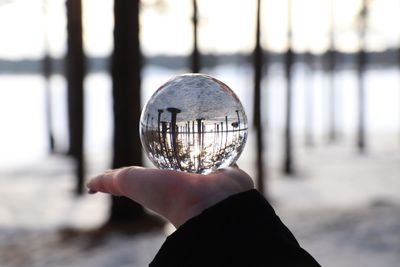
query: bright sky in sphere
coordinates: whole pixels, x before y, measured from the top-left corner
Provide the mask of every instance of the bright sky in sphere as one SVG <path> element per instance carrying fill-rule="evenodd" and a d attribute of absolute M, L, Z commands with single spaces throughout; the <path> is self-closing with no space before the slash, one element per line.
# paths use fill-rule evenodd
<path fill-rule="evenodd" d="M 148 115 L 153 118 L 157 118 L 159 109 L 163 111 L 160 115 L 162 121 L 171 121 L 169 112 L 167 112 L 168 108 L 176 108 L 180 111 L 177 117 L 177 121 L 193 121 L 201 118 L 204 120 L 215 122 L 223 121 L 226 115 L 231 119 L 236 119 L 237 114 L 236 111 L 240 112 L 241 117 L 245 116 L 242 105 L 236 95 L 232 92 L 230 88 L 215 80 L 208 76 L 200 75 L 182 75 L 170 80 L 157 91 L 147 104 L 145 117 Z"/>

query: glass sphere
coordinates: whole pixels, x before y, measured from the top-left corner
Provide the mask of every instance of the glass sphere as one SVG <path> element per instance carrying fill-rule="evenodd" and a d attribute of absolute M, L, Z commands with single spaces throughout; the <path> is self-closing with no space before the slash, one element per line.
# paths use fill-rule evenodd
<path fill-rule="evenodd" d="M 244 148 L 248 131 L 246 114 L 239 99 L 231 89 L 222 82 L 210 76 L 202 74 L 183 74 L 171 79 L 159 88 L 148 101 L 142 111 L 140 122 L 140 131 L 141 141 L 148 157 L 158 168 L 204 174 L 210 173 L 216 169 L 229 166 L 235 163 Z"/>

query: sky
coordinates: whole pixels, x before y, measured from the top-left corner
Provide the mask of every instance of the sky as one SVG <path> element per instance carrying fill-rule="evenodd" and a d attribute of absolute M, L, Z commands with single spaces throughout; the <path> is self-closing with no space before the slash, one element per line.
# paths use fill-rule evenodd
<path fill-rule="evenodd" d="M 53 57 L 61 57 L 65 54 L 66 44 L 66 31 L 65 0 L 11 0 L 0 2 L 0 33 L 2 37 L 0 44 L 0 59 L 42 58 L 46 45 Z M 300 51 L 324 52 L 329 44 L 329 32 L 332 12 L 335 32 L 335 48 L 344 51 L 357 51 L 359 44 L 357 34 L 357 15 L 360 9 L 361 0 L 334 0 L 331 13 L 331 0 L 291 0 L 291 17 L 293 36 L 292 45 L 295 50 Z M 255 13 L 256 1 L 242 0 L 198 0 L 199 12 L 199 48 L 204 53 L 234 53 L 251 51 L 254 45 Z M 191 22 L 192 12 L 191 1 L 175 0 L 142 0 L 141 18 L 140 16 L 142 50 L 145 55 L 166 54 L 186 55 L 192 50 Z M 84 45 L 86 54 L 90 56 L 106 56 L 112 52 L 113 0 L 83 0 L 83 13 Z M 400 25 L 400 2 L 396 0 L 370 0 L 370 9 L 368 20 L 367 49 L 372 50 L 381 50 L 391 47 L 396 47 L 400 42 L 400 30 L 395 25 Z M 280 52 L 287 49 L 288 1 L 262 0 L 262 44 L 264 48 Z"/>

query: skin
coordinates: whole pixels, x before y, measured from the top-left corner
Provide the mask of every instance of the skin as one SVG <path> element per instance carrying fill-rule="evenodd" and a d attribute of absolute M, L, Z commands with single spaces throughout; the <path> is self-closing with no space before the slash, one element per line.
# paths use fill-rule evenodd
<path fill-rule="evenodd" d="M 114 195 L 127 197 L 154 211 L 167 219 L 177 228 L 191 218 L 199 214 L 204 210 L 211 206 L 232 195 L 254 188 L 253 182 L 250 176 L 236 166 L 220 169 L 210 174 L 206 175 L 197 174 L 167 170 L 153 169 L 133 166 L 107 171 L 94 177 L 88 182 L 87 186 L 91 194 L 98 192 L 108 193 Z"/>

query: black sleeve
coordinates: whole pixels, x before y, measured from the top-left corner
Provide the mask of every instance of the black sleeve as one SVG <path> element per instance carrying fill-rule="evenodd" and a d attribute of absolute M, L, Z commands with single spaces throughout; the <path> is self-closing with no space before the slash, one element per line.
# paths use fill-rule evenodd
<path fill-rule="evenodd" d="M 248 267 L 259 266 L 320 266 L 311 255 L 301 248 L 293 235 L 281 221 L 265 198 L 257 190 L 253 189 L 248 191 L 234 195 L 205 210 L 199 215 L 189 220 L 169 236 L 150 265 L 151 267 L 162 266 L 183 267 L 200 266 L 204 267 L 217 266 L 244 266 Z"/>

